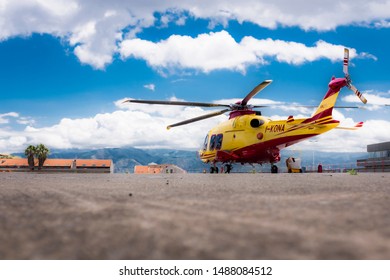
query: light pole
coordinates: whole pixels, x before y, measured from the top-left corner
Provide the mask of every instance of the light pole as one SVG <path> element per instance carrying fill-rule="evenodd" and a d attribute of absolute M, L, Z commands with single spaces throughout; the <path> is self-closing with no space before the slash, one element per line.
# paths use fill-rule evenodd
<path fill-rule="evenodd" d="M 315 169 L 315 159 L 314 154 L 315 156 L 314 148 L 313 150 L 313 156 L 312 169 L 313 173 Z"/>
<path fill-rule="evenodd" d="M 315 172 L 315 150 L 313 147 L 312 154 L 312 172 Z M 315 139 L 314 139 L 313 140 L 309 140 L 309 142 L 314 143 L 319 141 Z"/>

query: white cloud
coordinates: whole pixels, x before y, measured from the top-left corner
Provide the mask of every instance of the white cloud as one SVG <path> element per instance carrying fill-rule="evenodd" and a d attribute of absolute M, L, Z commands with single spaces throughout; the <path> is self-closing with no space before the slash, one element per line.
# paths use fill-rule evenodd
<path fill-rule="evenodd" d="M 250 36 L 244 37 L 240 42 L 236 42 L 232 36 L 226 31 L 212 32 L 208 34 L 201 34 L 196 37 L 172 35 L 167 39 L 156 43 L 136 38 L 124 40 L 120 45 L 119 51 L 124 59 L 131 57 L 146 60 L 149 65 L 158 69 L 193 69 L 202 71 L 207 73 L 214 70 L 227 69 L 244 72 L 248 66 L 266 64 L 269 58 L 273 57 L 280 62 L 292 64 L 300 64 L 325 58 L 334 61 L 341 59 L 340 53 L 343 53 L 344 46 L 330 44 L 323 41 L 319 41 L 312 47 L 299 43 L 268 39 L 260 40 Z M 352 58 L 357 55 L 355 49 L 351 49 L 350 54 Z"/>
<path fill-rule="evenodd" d="M 329 30 L 341 25 L 357 24 L 387 28 L 390 15 L 390 0 L 377 0 L 369 1 L 358 0 L 338 1 L 294 1 L 280 0 L 274 1 L 244 0 L 239 2 L 231 0 L 199 1 L 195 0 L 183 1 L 176 0 L 160 1 L 156 0 L 146 1 L 120 0 L 105 1 L 101 0 L 24 0 L 12 1 L 0 0 L 0 41 L 16 36 L 28 36 L 33 33 L 44 33 L 59 37 L 68 42 L 74 48 L 74 52 L 81 62 L 102 70 L 113 60 L 113 56 L 118 53 L 117 45 L 124 40 L 135 39 L 138 33 L 147 27 L 155 25 L 160 28 L 164 28 L 170 24 L 184 25 L 189 18 L 199 18 L 208 20 L 210 27 L 220 24 L 227 25 L 229 21 L 250 22 L 268 28 L 274 28 L 278 26 L 297 26 L 303 29 Z M 247 63 L 251 64 L 262 58 L 262 54 L 252 51 L 242 51 L 243 46 L 236 44 L 226 36 L 225 40 L 207 41 L 212 44 L 211 49 L 215 51 L 217 45 L 223 42 L 227 42 L 227 49 L 222 48 L 221 54 L 216 52 L 216 58 L 201 66 L 192 61 L 188 61 L 187 55 L 181 51 L 183 61 L 165 57 L 165 61 L 198 69 L 220 69 L 218 60 L 226 57 L 226 53 L 230 51 L 235 54 L 240 54 L 240 57 L 229 57 L 224 67 L 242 71 Z M 278 60 L 293 63 L 302 63 L 306 61 L 300 57 L 296 58 L 284 52 L 278 54 L 272 53 Z M 154 42 L 149 47 L 146 41 L 134 41 L 133 45 L 137 43 L 149 48 L 155 48 Z M 198 52 L 206 45 L 201 45 L 196 55 L 202 59 L 211 53 L 204 55 Z M 273 42 L 274 47 L 283 47 L 284 42 Z M 177 37 L 177 42 L 187 42 L 184 37 Z M 170 53 L 165 50 L 165 55 L 173 56 L 173 49 Z M 240 65 L 236 67 L 232 66 L 236 60 Z M 139 50 L 132 50 L 142 57 Z M 317 45 L 316 58 L 320 49 Z"/>
<path fill-rule="evenodd" d="M 355 103 L 360 103 L 360 104 L 359 104 L 362 109 L 365 109 L 371 111 L 382 110 L 387 107 L 383 107 L 385 106 L 390 106 L 390 98 L 386 97 L 389 93 L 376 92 L 376 91 L 371 90 L 369 91 L 363 92 L 363 96 L 367 99 L 367 104 L 361 106 L 361 101 L 355 96 L 357 95 L 352 94 L 342 97 L 342 100 L 346 102 Z"/>
<path fill-rule="evenodd" d="M 0 136 L 1 152 L 10 152 L 23 151 L 27 144 L 45 143 L 49 148 L 92 148 L 115 147 L 131 146 L 143 148 L 167 148 L 196 149 L 200 147 L 209 129 L 226 118 L 224 115 L 201 121 L 194 125 L 169 130 L 165 129 L 168 125 L 210 112 L 199 108 L 174 106 L 147 105 L 123 103 L 123 100 L 117 100 L 118 110 L 111 113 L 99 114 L 89 118 L 71 119 L 65 118 L 55 125 L 41 128 L 28 126 L 22 131 L 12 131 L 0 130 Z"/>
<path fill-rule="evenodd" d="M 363 93 L 363 94 L 369 102 L 367 104 L 377 105 L 381 105 L 390 104 L 390 97 L 384 97 L 382 96 L 387 94 L 385 93 L 376 93 L 372 91 L 368 91 Z M 342 98 L 345 102 L 359 103 L 360 101 L 353 93 Z"/>
<path fill-rule="evenodd" d="M 148 89 L 152 91 L 155 91 L 155 84 L 147 84 L 143 86 L 145 87 L 144 88 Z"/>
<path fill-rule="evenodd" d="M 374 20 L 385 19 L 389 17 L 389 13 L 390 1 L 371 1 L 367 2 L 362 0 L 354 1 L 345 1 L 341 2 L 336 0 L 326 1 L 314 0 L 316 1 L 288 1 L 284 0 L 268 1 L 249 0 L 237 3 L 237 1 L 226 1 L 199 2 L 189 10 L 198 17 L 205 18 L 209 18 L 217 22 L 225 23 L 229 20 L 234 20 L 251 22 L 263 27 L 274 28 L 279 25 L 288 26 L 298 26 L 303 29 L 308 30 L 312 29 L 319 30 L 330 30 L 336 28 L 337 26 L 370 22 Z"/>
<path fill-rule="evenodd" d="M 244 71 L 246 64 L 254 64 L 258 61 L 256 56 L 252 53 L 248 52 L 229 35 L 226 31 L 216 33 L 204 34 L 199 35 L 195 38 L 184 36 L 172 35 L 166 40 L 156 43 L 139 39 L 132 39 L 123 41 L 120 46 L 120 52 L 123 58 L 133 57 L 146 60 L 152 67 L 170 69 L 180 68 L 187 68 L 200 70 L 204 72 L 208 72 L 218 69 L 228 69 Z"/>
<path fill-rule="evenodd" d="M 17 119 L 17 123 L 23 125 L 33 125 L 35 124 L 35 120 L 30 117 L 19 117 L 21 118 Z"/>
<path fill-rule="evenodd" d="M 15 112 L 10 112 L 8 113 L 0 114 L 0 124 L 4 124 L 9 123 L 9 117 L 16 118 L 20 117 L 19 116 L 19 114 Z"/>
<path fill-rule="evenodd" d="M 35 124 L 35 120 L 33 118 L 29 117 L 20 116 L 20 114 L 16 112 L 10 112 L 6 113 L 0 114 L 0 125 L 2 125 L 6 124 L 11 126 L 15 123 L 22 125 L 31 125 Z"/>
<path fill-rule="evenodd" d="M 382 21 L 375 22 L 374 25 L 375 27 L 380 28 L 390 28 L 390 21 L 386 20 L 380 20 Z"/>

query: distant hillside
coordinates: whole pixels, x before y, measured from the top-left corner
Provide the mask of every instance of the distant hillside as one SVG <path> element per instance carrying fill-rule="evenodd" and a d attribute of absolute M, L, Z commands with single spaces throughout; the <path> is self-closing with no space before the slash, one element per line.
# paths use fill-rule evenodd
<path fill-rule="evenodd" d="M 119 173 L 134 173 L 134 165 L 146 165 L 153 162 L 159 164 L 174 164 L 192 173 L 202 172 L 204 170 L 209 170 L 209 165 L 202 163 L 199 159 L 196 151 L 169 150 L 165 149 L 157 149 L 145 150 L 128 147 L 126 148 L 109 148 L 93 150 L 65 149 L 67 150 L 52 150 L 48 158 L 93 159 L 112 159 L 115 167 L 114 172 Z M 286 158 L 290 156 L 301 158 L 302 165 L 308 169 L 313 168 L 313 155 L 314 157 L 314 166 L 316 169 L 319 162 L 325 167 L 328 166 L 338 168 L 355 168 L 357 159 L 367 158 L 367 153 L 327 153 L 315 151 L 301 151 L 299 152 L 286 150 L 282 150 L 281 154 L 282 158 L 278 165 L 281 171 L 284 171 Z M 235 164 L 232 172 L 249 172 L 255 169 L 257 171 L 270 172 L 270 165 L 267 164 L 261 167 L 257 165 L 253 167 L 249 165 L 245 165 Z M 24 157 L 24 153 L 14 154 Z"/>
<path fill-rule="evenodd" d="M 96 159 L 112 159 L 114 163 L 114 172 L 123 173 L 127 172 L 133 174 L 135 165 L 146 165 L 150 163 L 165 164 L 174 164 L 190 172 L 201 172 L 206 166 L 197 157 L 197 153 L 194 151 L 188 151 L 166 150 L 162 149 L 148 150 L 137 149 L 128 147 L 130 148 L 110 148 L 94 150 L 53 150 L 49 157 L 52 158 L 65 158 Z"/>

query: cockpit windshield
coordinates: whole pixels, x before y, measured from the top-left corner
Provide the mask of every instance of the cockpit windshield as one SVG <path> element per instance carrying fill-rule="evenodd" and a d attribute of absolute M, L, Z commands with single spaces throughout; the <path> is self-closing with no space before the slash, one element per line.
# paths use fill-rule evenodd
<path fill-rule="evenodd" d="M 203 145 L 203 150 L 206 151 L 207 150 L 208 140 L 208 135 L 206 135 Z"/>

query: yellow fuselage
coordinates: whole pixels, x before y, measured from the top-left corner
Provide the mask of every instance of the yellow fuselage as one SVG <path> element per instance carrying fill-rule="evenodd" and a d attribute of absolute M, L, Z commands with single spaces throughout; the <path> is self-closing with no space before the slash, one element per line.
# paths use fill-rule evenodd
<path fill-rule="evenodd" d="M 218 125 L 208 132 L 204 144 L 203 149 L 199 151 L 199 155 L 202 161 L 207 163 L 212 162 L 231 162 L 254 163 L 276 162 L 280 160 L 279 150 L 303 140 L 320 134 L 328 131 L 338 126 L 339 122 L 333 120 L 331 116 L 320 119 L 312 120 L 311 118 L 305 119 L 294 119 L 290 117 L 286 120 L 273 121 L 267 118 L 248 112 L 250 114 L 246 114 L 234 117 Z"/>

